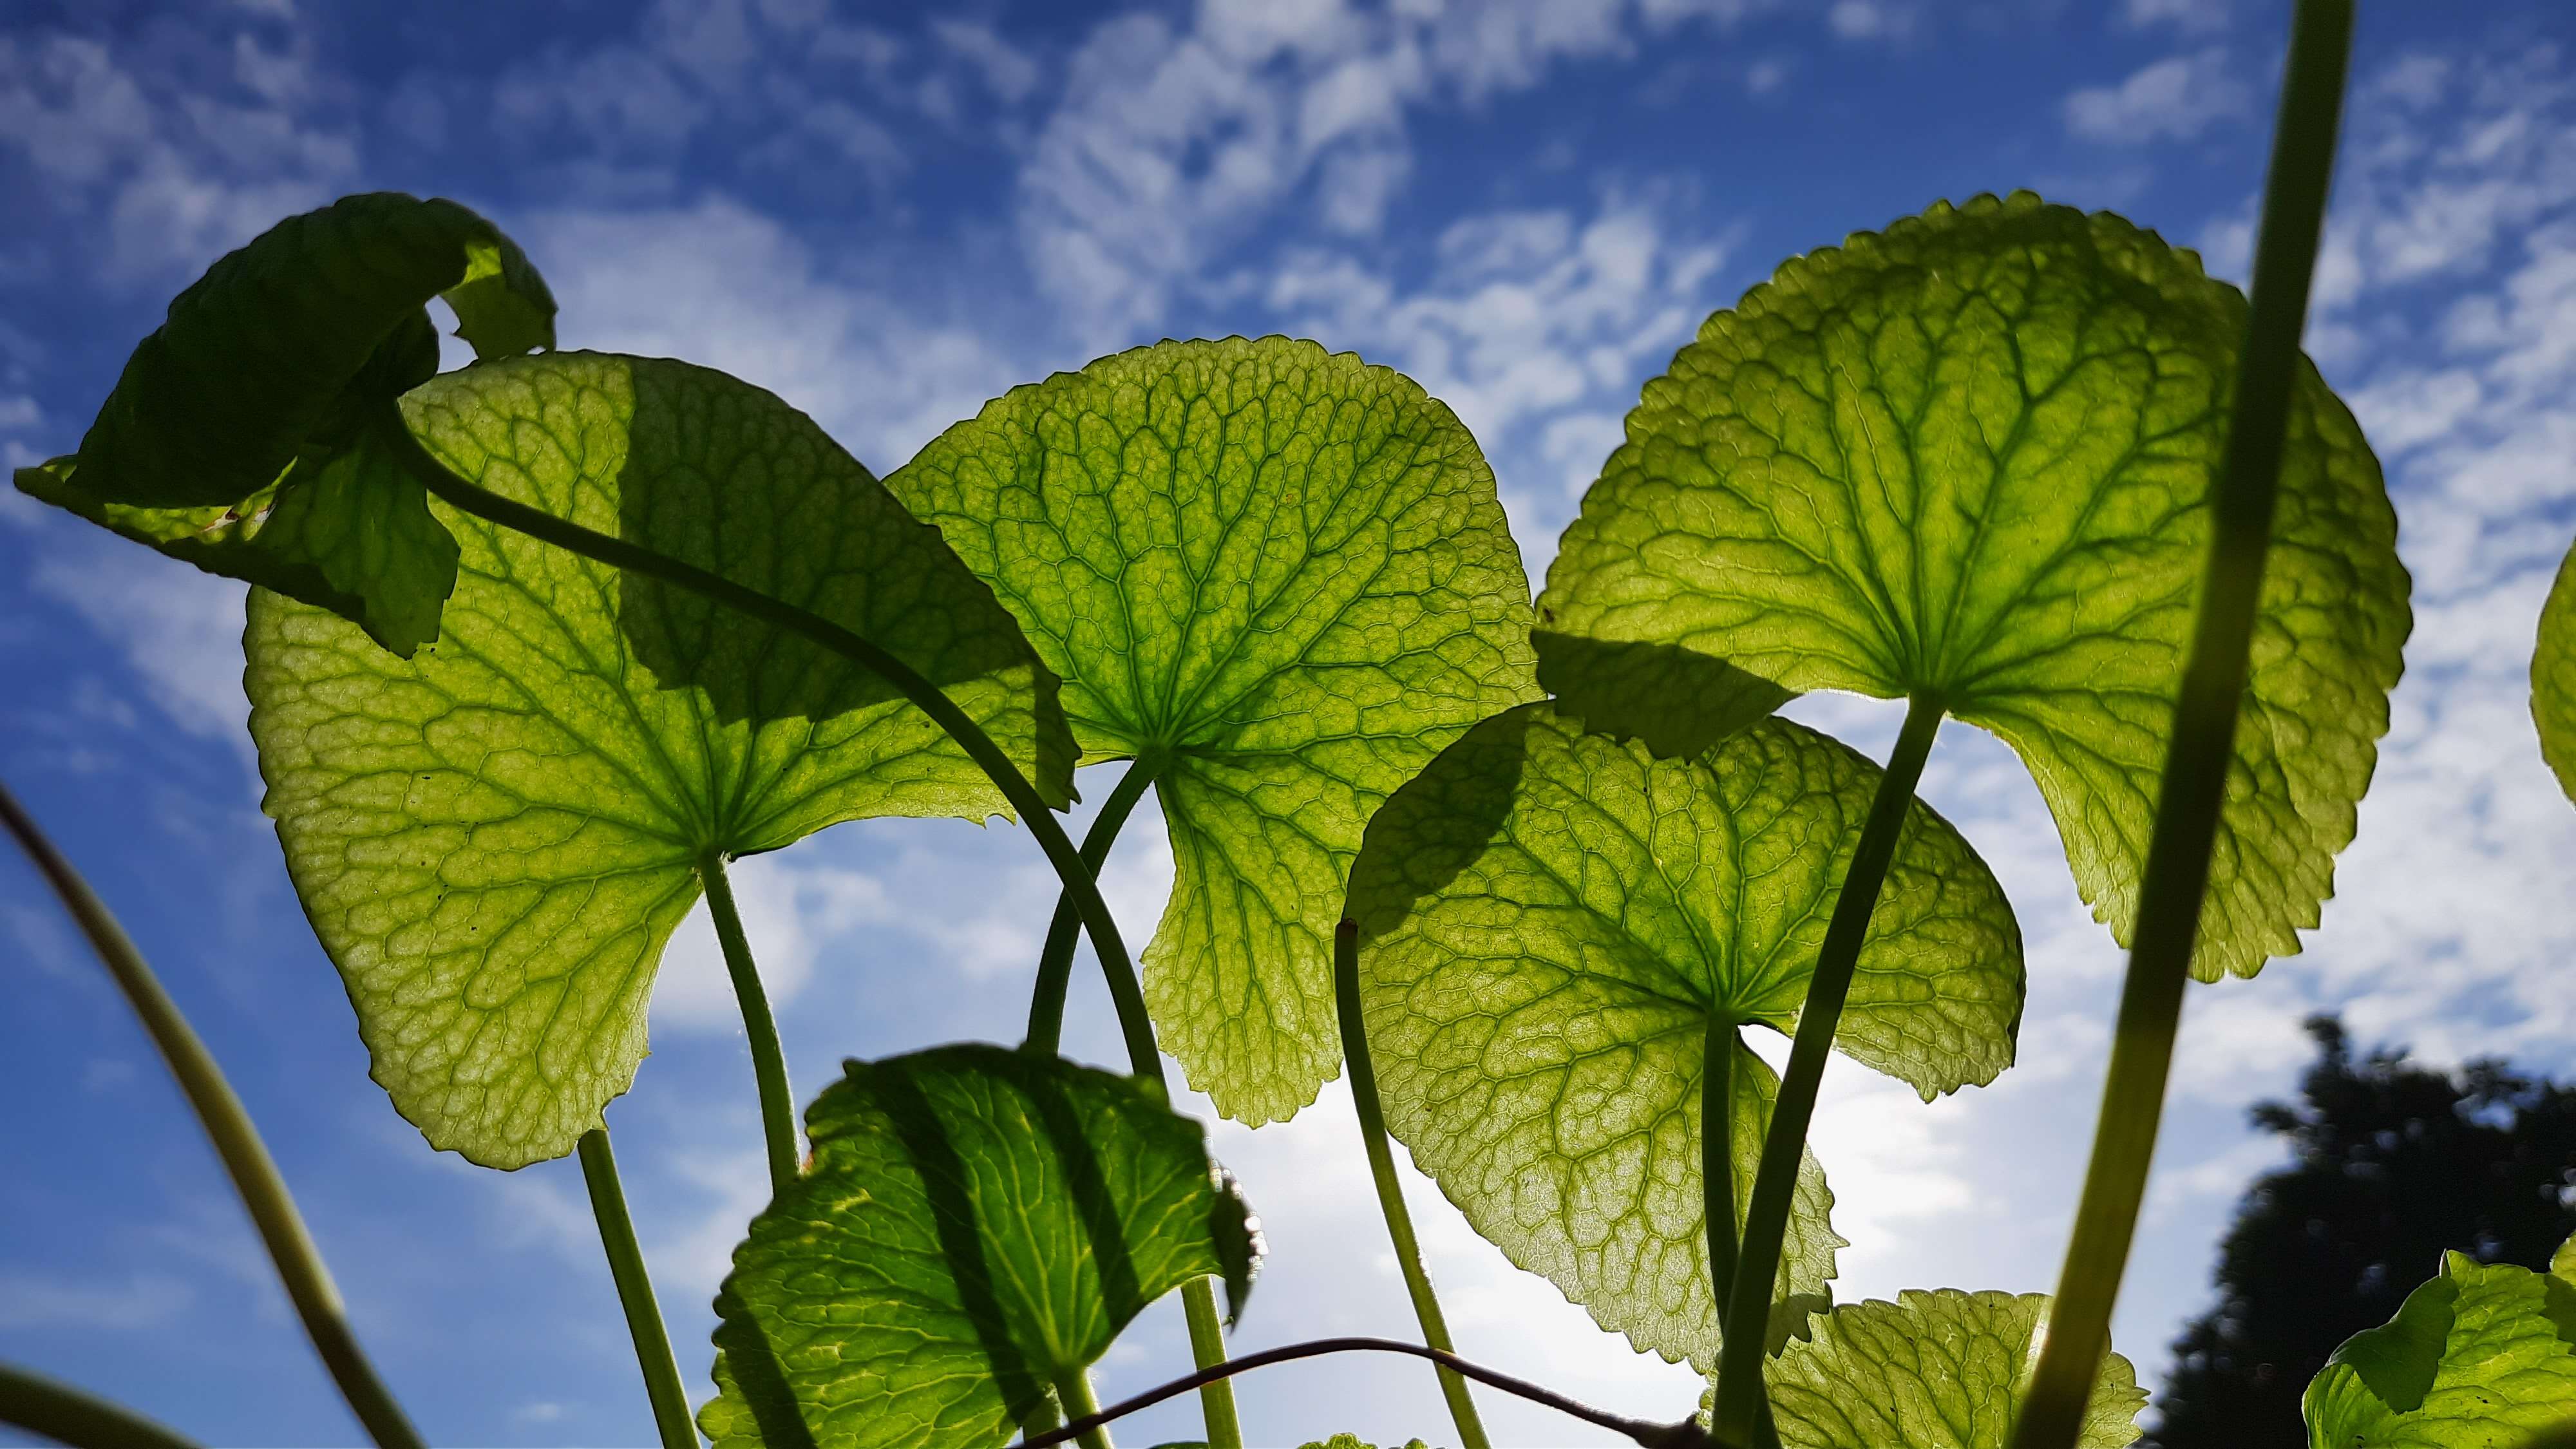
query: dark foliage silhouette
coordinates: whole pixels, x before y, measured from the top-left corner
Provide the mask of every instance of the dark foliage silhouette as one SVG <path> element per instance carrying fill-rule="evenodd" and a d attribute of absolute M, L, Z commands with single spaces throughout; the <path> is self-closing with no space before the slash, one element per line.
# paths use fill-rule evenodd
<path fill-rule="evenodd" d="M 2299 1397 L 2331 1351 L 2352 1333 L 2387 1322 L 2410 1290 L 2434 1274 L 2445 1248 L 2540 1270 L 2576 1226 L 2576 1089 L 2513 1073 L 2503 1062 L 2481 1059 L 2452 1074 L 2409 1063 L 2402 1048 L 2381 1047 L 2358 1059 L 2338 1018 L 2318 1015 L 2305 1023 L 2321 1054 L 2305 1076 L 2298 1103 L 2264 1102 L 2251 1109 L 2254 1124 L 2289 1140 L 2296 1162 L 2253 1183 L 2224 1242 L 2216 1274 L 2217 1302 L 2175 1341 L 2176 1365 L 2158 1403 L 2159 1423 L 2147 1442 L 2161 1449 L 2293 1445 L 2304 1442 Z"/>

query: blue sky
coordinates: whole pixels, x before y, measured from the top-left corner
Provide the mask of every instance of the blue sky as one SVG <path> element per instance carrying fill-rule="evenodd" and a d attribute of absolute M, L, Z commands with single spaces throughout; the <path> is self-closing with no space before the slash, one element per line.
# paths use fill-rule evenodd
<path fill-rule="evenodd" d="M 1535 579 L 1646 376 L 1779 259 L 1954 196 L 2017 186 L 2130 215 L 2241 277 L 2285 21 L 2282 5 L 2221 0 L 1519 0 L 912 7 L 809 0 L 333 7 L 297 0 L 163 6 L 34 3 L 0 19 L 0 441 L 12 464 L 72 449 L 128 350 L 204 264 L 285 214 L 364 188 L 455 196 L 502 223 L 552 280 L 565 344 L 679 356 L 730 370 L 804 407 L 879 472 L 1007 386 L 1155 337 L 1288 331 L 1404 369 L 1454 406 L 1486 447 Z M 2177 1323 L 2203 1303 L 2213 1241 L 2245 1180 L 2274 1159 L 2242 1108 L 2292 1083 L 2304 1013 L 2340 1004 L 2357 1031 L 2448 1062 L 2485 1052 L 2576 1071 L 2574 812 L 2541 768 L 2524 705 L 2532 623 L 2576 507 L 2576 13 L 2553 1 L 2425 6 L 2369 4 L 2309 345 L 2389 465 L 2418 611 L 2392 732 L 2321 930 L 2257 980 L 2194 990 L 2168 1129 L 2117 1339 L 2152 1380 Z M 0 770 L 124 916 L 268 1133 L 378 1360 L 433 1440 L 485 1444 L 643 1444 L 651 1426 L 572 1164 L 495 1175 L 429 1149 L 368 1080 L 350 1012 L 288 889 L 241 725 L 240 591 L 4 496 L 0 515 Z M 276 1292 L 256 1241 L 158 1061 L 28 870 L 0 868 L 0 1354 L 113 1394 L 213 1443 L 342 1444 L 357 1437 Z M 2086 1149 L 2121 957 L 2079 904 L 2038 797 L 2000 744 L 1954 725 L 1924 787 L 1994 865 L 2021 913 L 2033 982 L 2018 1068 L 1933 1107 L 1845 1062 L 1830 1072 L 1815 1145 L 1837 1192 L 1844 1299 L 1922 1286 L 2049 1288 Z M 838 827 L 738 875 L 801 1094 L 828 1081 L 840 1057 L 1018 1034 L 1051 879 L 1032 844 L 1008 826 L 886 822 Z M 675 945 L 653 1012 L 653 1057 L 608 1115 L 685 1372 L 703 1381 L 711 1291 L 764 1189 L 748 1060 L 702 918 Z M 1339 1084 L 1290 1125 L 1213 1130 L 1276 1250 L 1237 1340 L 1248 1347 L 1343 1331 L 1412 1332 Z M 1416 1177 L 1412 1197 L 1464 1351 L 1636 1413 L 1680 1414 L 1699 1382 L 1596 1331 L 1544 1281 L 1515 1272 Z M 1443 1437 L 1447 1419 L 1417 1365 L 1344 1360 L 1244 1381 L 1252 1439 Z M 1101 1368 L 1107 1398 L 1186 1365 L 1178 1307 L 1153 1308 Z M 1110 869 L 1111 898 L 1141 942 L 1169 883 L 1169 852 L 1140 827 Z M 1804 700 L 1803 716 L 1883 753 L 1895 716 L 1870 701 Z M 1505 1442 L 1591 1443 L 1579 1424 L 1489 1400 Z M 1104 997 L 1078 977 L 1069 1049 L 1118 1060 Z M 1127 1443 L 1196 1435 L 1178 1409 L 1132 1424 Z"/>

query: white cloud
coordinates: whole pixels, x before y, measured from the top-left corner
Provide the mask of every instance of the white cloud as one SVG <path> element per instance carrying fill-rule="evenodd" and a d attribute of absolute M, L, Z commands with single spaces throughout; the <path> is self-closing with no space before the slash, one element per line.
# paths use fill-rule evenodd
<path fill-rule="evenodd" d="M 113 46 L 62 34 L 0 39 L 0 144 L 20 148 L 37 168 L 59 183 L 52 199 L 77 215 L 97 216 L 107 227 L 106 273 L 118 279 L 156 277 L 200 266 L 284 216 L 317 205 L 358 172 L 356 147 L 349 136 L 303 123 L 295 112 L 310 90 L 309 57 L 303 50 L 269 51 L 248 34 L 236 32 L 231 46 L 237 82 L 260 99 L 243 106 L 126 67 Z"/>
<path fill-rule="evenodd" d="M 1015 104 L 1025 99 L 1036 89 L 1041 77 L 1040 65 L 1026 53 L 1005 40 L 988 23 L 948 19 L 933 20 L 930 29 L 937 42 L 976 69 L 993 95 L 1006 104 Z"/>
<path fill-rule="evenodd" d="M 35 591 L 68 605 L 123 651 L 143 679 L 148 695 L 174 722 L 193 733 L 246 744 L 247 701 L 242 689 L 240 644 L 247 586 L 200 572 L 64 520 L 47 519 L 61 543 L 44 551 L 28 580 Z"/>
<path fill-rule="evenodd" d="M 2126 0 L 2123 12 L 2127 23 L 2138 28 L 2167 22 L 2188 33 L 2207 33 L 2226 29 L 2231 22 L 2235 0 Z"/>
<path fill-rule="evenodd" d="M 2117 144 L 2143 144 L 2160 139 L 2191 140 L 2219 122 L 2244 119 L 2252 113 L 2252 91 L 2233 74 L 2225 48 L 2214 45 L 2194 53 L 2170 57 L 2143 68 L 2117 86 L 2080 89 L 2069 96 L 2063 109 L 2070 132 L 2086 139 Z"/>
<path fill-rule="evenodd" d="M 1101 348 L 1146 334 L 1260 228 L 1370 235 L 1382 224 L 1394 189 L 1410 172 L 1409 114 L 1432 104 L 1469 106 L 1540 83 L 1559 63 L 1629 55 L 1685 20 L 1731 25 L 1759 6 L 1733 1 L 1631 5 L 1628 0 L 1417 0 L 1381 12 L 1331 0 L 1278 4 L 1209 0 L 1181 21 L 1134 13 L 1105 22 L 1073 57 L 1064 98 L 1040 129 L 1019 176 L 1018 224 L 1023 249 L 1042 287 Z M 1896 34 L 1911 11 L 1854 2 L 1829 17 L 1845 33 Z"/>
<path fill-rule="evenodd" d="M 1584 219 L 1562 209 L 1499 212 L 1463 217 L 1440 233 L 1436 281 L 1410 292 L 1350 255 L 1313 248 L 1289 253 L 1265 281 L 1265 302 L 1290 330 L 1328 338 L 1402 370 L 1455 410 L 1486 450 L 1533 568 L 1545 561 L 1530 551 L 1544 546 L 1618 439 L 1618 420 L 1633 402 L 1639 377 L 1659 369 L 1706 313 L 1705 280 L 1725 256 L 1723 244 L 1676 242 L 1660 209 L 1643 201 L 1612 200 Z"/>
<path fill-rule="evenodd" d="M 810 981 L 818 955 L 835 936 L 863 924 L 885 923 L 899 914 L 880 881 L 855 871 L 792 862 L 784 855 L 768 854 L 735 860 L 726 871 L 772 1011 L 784 1011 Z M 650 1010 L 656 1030 L 741 1030 L 740 1009 L 703 899 L 674 933 L 655 981 Z"/>
<path fill-rule="evenodd" d="M 194 1294 L 186 1283 L 163 1275 L 135 1273 L 120 1281 L 74 1280 L 22 1269 L 0 1267 L 0 1330 L 143 1332 L 167 1328 L 193 1303 Z"/>

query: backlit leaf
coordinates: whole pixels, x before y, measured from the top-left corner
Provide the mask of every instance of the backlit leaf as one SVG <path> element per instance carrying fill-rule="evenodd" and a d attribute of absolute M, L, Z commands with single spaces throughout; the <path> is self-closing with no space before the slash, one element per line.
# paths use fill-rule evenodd
<path fill-rule="evenodd" d="M 553 345 L 554 300 L 520 250 L 487 221 L 452 202 L 373 192 L 288 219 L 219 261 L 171 304 L 166 322 L 138 346 L 73 459 L 17 471 L 20 490 L 207 570 L 272 588 L 359 622 L 383 646 L 405 655 L 437 636 L 441 606 L 455 582 L 456 544 L 430 517 L 423 489 L 382 441 L 397 396 L 435 373 L 438 341 L 423 304 L 442 294 L 461 318 L 461 332 L 487 360 Z"/>
<path fill-rule="evenodd" d="M 2538 629 L 2532 672 L 2532 710 L 2544 757 L 2571 800 L 2576 800 L 2576 549 L 2572 549 L 2561 566 L 2543 608 Z"/>
<path fill-rule="evenodd" d="M 1718 1336 L 1708 1277 L 1699 1165 L 1705 1032 L 1710 1019 L 1793 1031 L 1825 929 L 1879 778 L 1877 767 L 1815 731 L 1778 719 L 1751 725 L 1694 760 L 1658 761 L 1645 746 L 1583 732 L 1547 704 L 1530 704 L 1480 724 L 1391 799 L 1372 824 L 1351 886 L 1363 1006 L 1389 1127 L 1480 1232 L 1642 1348 L 1713 1367 Z M 2019 932 L 1994 877 L 1950 826 L 1918 803 L 1904 828 L 1839 1025 L 1842 1050 L 1932 1095 L 1992 1078 L 2011 1062 L 2024 989 Z M 1802 1173 L 1781 1268 L 1779 1329 L 1796 1326 L 1833 1273 L 1824 1175 L 1810 1156 Z M 1768 1067 L 1739 1044 L 1730 1125 L 1739 1213 L 1748 1201 L 1776 1083 Z"/>
<path fill-rule="evenodd" d="M 932 722 L 871 673 L 763 624 L 431 503 L 462 552 L 442 638 L 407 662 L 385 653 L 331 613 L 255 591 L 246 636 L 251 727 L 289 869 L 314 928 L 348 985 L 377 1079 L 433 1144 L 500 1168 L 564 1154 L 630 1080 L 644 1049 L 647 998 L 665 940 L 696 899 L 700 859 L 775 849 L 837 821 L 884 815 L 985 816 L 1003 809 L 998 792 Z M 1047 674 L 988 590 L 808 419 L 750 384 L 677 362 L 559 353 L 447 373 L 405 396 L 405 418 L 430 453 L 485 489 L 683 559 L 821 614 L 881 644 L 940 684 L 1056 800 L 1069 789 L 1070 748 Z"/>
<path fill-rule="evenodd" d="M 1200 1126 L 1170 1110 L 1147 1083 L 998 1047 L 962 1044 L 849 1068 L 807 1111 L 813 1164 L 753 1221 L 717 1301 L 718 1396 L 699 1417 L 718 1449 L 814 1445 L 819 1449 L 965 1449 L 1003 1444 L 1045 1404 L 1048 1388 L 1085 1370 L 1141 1308 L 1188 1280 L 1222 1275 L 1238 1313 L 1259 1259 L 1258 1228 L 1229 1179 L 1209 1163 Z"/>
<path fill-rule="evenodd" d="M 2474 1449 L 2523 1444 L 2540 1430 L 2576 1427 L 2576 1283 L 2568 1250 L 2562 1249 L 2550 1273 L 2537 1273 L 2514 1264 L 2485 1265 L 2458 1252 L 2445 1254 L 2440 1275 L 2412 1291 L 2390 1324 L 2362 1332 L 2338 1348 L 2304 1394 L 2303 1405 L 2311 1449 Z"/>
<path fill-rule="evenodd" d="M 1810 1339 L 1789 1344 L 1770 1367 L 1765 1381 L 1783 1449 L 2004 1449 L 2036 1362 L 2049 1305 L 2047 1295 L 1943 1290 L 1901 1292 L 1896 1303 L 1877 1300 L 1840 1305 L 1814 1319 Z M 2147 1401 L 2127 1360 L 2108 1352 L 2079 1428 L 2076 1449 L 2124 1449 L 2140 1436 L 2134 1420 Z"/>
<path fill-rule="evenodd" d="M 1598 641 L 1687 647 L 1791 689 L 1929 697 L 2015 746 L 2053 811 L 2081 892 L 2122 943 L 2131 939 L 2142 866 L 2209 537 L 2208 497 L 2221 454 L 2246 305 L 2237 291 L 2202 274 L 2197 258 L 2114 216 L 2048 206 L 2023 193 L 1933 211 L 1790 261 L 1732 309 L 1713 314 L 1644 397 L 1562 545 L 1540 603 L 1541 627 Z M 2194 969 L 2203 978 L 2252 973 L 2314 924 L 2371 773 L 2411 615 L 2380 469 L 2347 410 L 2302 361 L 2288 422 L 2277 522 Z"/>
<path fill-rule="evenodd" d="M 1376 805 L 1475 720 L 1534 696 L 1526 580 L 1482 454 L 1451 412 L 1402 375 L 1308 343 L 1278 338 L 1159 343 L 1013 390 L 937 439 L 887 483 L 920 517 L 933 521 L 1020 620 L 1043 660 L 1064 679 L 1064 708 L 1087 756 L 1138 759 L 1152 770 L 1175 856 L 1175 887 L 1143 961 L 1145 992 L 1161 1041 L 1224 1114 L 1253 1125 L 1293 1115 L 1338 1067 L 1329 946 L 1349 865 Z"/>

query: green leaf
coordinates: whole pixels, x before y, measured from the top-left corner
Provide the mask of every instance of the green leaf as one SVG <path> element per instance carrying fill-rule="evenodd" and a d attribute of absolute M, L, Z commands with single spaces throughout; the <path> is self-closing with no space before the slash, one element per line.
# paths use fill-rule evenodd
<path fill-rule="evenodd" d="M 1329 950 L 1349 863 L 1379 802 L 1477 719 L 1535 696 L 1526 581 L 1484 458 L 1454 414 L 1402 375 L 1305 342 L 1277 338 L 1159 343 L 1013 390 L 930 444 L 887 485 L 947 539 L 1020 619 L 1043 660 L 1065 680 L 1064 707 L 1087 755 L 1136 758 L 1152 770 L 1176 860 L 1174 892 L 1143 958 L 1145 994 L 1162 1042 L 1225 1115 L 1254 1125 L 1287 1117 L 1311 1100 L 1339 1063 Z"/>
<path fill-rule="evenodd" d="M 1768 1395 L 1784 1449 L 2004 1449 L 2036 1362 L 2050 1301 L 2046 1295 L 1942 1290 L 1901 1292 L 1896 1303 L 1875 1300 L 1837 1306 L 1813 1320 L 1810 1340 L 1788 1344 L 1768 1370 Z M 2077 1449 L 2124 1449 L 2140 1436 L 2134 1420 L 2147 1401 L 2126 1358 L 2106 1352 L 2076 1442 Z"/>
<path fill-rule="evenodd" d="M 2110 214 L 2087 215 L 2020 193 L 1932 211 L 1796 259 L 1706 324 L 1644 396 L 1558 553 L 1539 609 L 1549 628 L 1601 641 L 1687 647 L 1794 690 L 1842 689 L 1886 698 L 1927 696 L 2014 745 L 2052 808 L 2082 895 L 2123 944 L 2131 940 L 2143 861 L 2209 537 L 2209 509 L 2246 311 L 2240 293 L 2203 275 L 2197 258 Z M 2303 361 L 2288 422 L 2274 539 L 2194 968 L 2203 979 L 2254 972 L 2316 922 L 2373 766 L 2411 615 L 2381 470 L 2347 411 Z"/>
<path fill-rule="evenodd" d="M 1638 739 L 1660 758 L 1688 758 L 1704 753 L 1730 735 L 1776 712 L 1796 694 L 1701 652 L 1666 644 L 1602 641 L 1541 629 L 1532 631 L 1540 684 L 1552 697 L 1556 710 L 1589 731 L 1620 740 Z"/>
<path fill-rule="evenodd" d="M 1367 1443 L 1352 1433 L 1338 1433 L 1325 1440 L 1307 1442 L 1301 1449 L 1376 1449 L 1376 1446 Z M 1427 1449 L 1423 1440 L 1416 1438 L 1406 1442 L 1401 1449 Z"/>
<path fill-rule="evenodd" d="M 702 856 L 772 850 L 837 821 L 884 815 L 985 816 L 1005 808 L 989 781 L 935 725 L 875 676 L 796 637 L 432 503 L 462 551 L 441 639 L 405 662 L 326 611 L 255 591 L 245 638 L 252 733 L 293 882 L 356 1007 L 376 1078 L 433 1144 L 500 1168 L 563 1155 L 630 1081 L 644 1048 L 647 997 L 664 942 L 696 898 Z M 407 422 L 434 458 L 486 489 L 696 564 L 836 621 L 888 648 L 946 689 L 1055 800 L 1068 792 L 1071 751 L 1049 676 L 989 592 L 844 451 L 779 399 L 723 374 L 668 361 L 558 353 L 447 373 L 405 396 Z"/>
<path fill-rule="evenodd" d="M 1259 1259 L 1258 1228 L 1228 1177 L 1209 1163 L 1201 1130 L 1141 1081 L 993 1046 L 960 1044 L 848 1069 L 807 1111 L 812 1166 L 752 1222 L 717 1301 L 717 1397 L 699 1415 L 717 1449 L 1002 1445 L 1045 1404 L 1047 1391 L 1095 1362 L 1139 1310 L 1180 1284 L 1213 1274 L 1227 1279 L 1231 1312 L 1239 1313 Z"/>
<path fill-rule="evenodd" d="M 1480 724 L 1391 799 L 1371 824 L 1349 894 L 1361 938 L 1361 996 L 1389 1126 L 1479 1232 L 1644 1349 L 1713 1366 L 1718 1332 L 1708 1276 L 1699 1164 L 1705 1032 L 1711 1019 L 1792 1030 L 1880 771 L 1828 737 L 1779 719 L 1751 725 L 1696 760 L 1658 761 L 1645 746 L 1583 732 L 1547 704 L 1532 704 Z M 2011 1062 L 2023 993 L 2019 932 L 1995 879 L 1951 826 L 1917 803 L 1901 837 L 1840 1024 L 1843 1050 L 1932 1094 L 1992 1078 Z M 1795 1326 L 1834 1272 L 1829 1193 L 1812 1155 L 1802 1171 L 1781 1270 L 1776 1333 Z M 1739 1214 L 1748 1202 L 1777 1080 L 1739 1044 L 1729 1122 Z"/>
<path fill-rule="evenodd" d="M 492 359 L 552 345 L 555 303 L 525 256 L 487 221 L 452 202 L 372 192 L 288 219 L 216 263 L 171 304 L 166 322 L 136 348 L 76 457 L 15 473 L 20 490 L 208 571 L 275 589 L 361 623 L 382 646 L 404 655 L 437 636 L 441 606 L 455 583 L 456 544 L 430 518 L 424 492 L 382 440 L 394 399 L 436 372 L 438 341 L 423 304 L 444 294 L 480 356 Z"/>
<path fill-rule="evenodd" d="M 2544 757 L 2571 800 L 2576 800 L 2576 549 L 2571 549 L 2559 570 L 2540 617 L 2532 667 L 2532 711 Z"/>
<path fill-rule="evenodd" d="M 2563 1247 L 2548 1274 L 2509 1264 L 2483 1265 L 2459 1252 L 2445 1254 L 2440 1276 L 2413 1290 L 2389 1325 L 2359 1333 L 2335 1351 L 2302 1400 L 2311 1449 L 2476 1449 L 2525 1443 L 2536 1431 L 2576 1426 L 2576 1284 L 2566 1270 L 2576 1259 Z"/>

